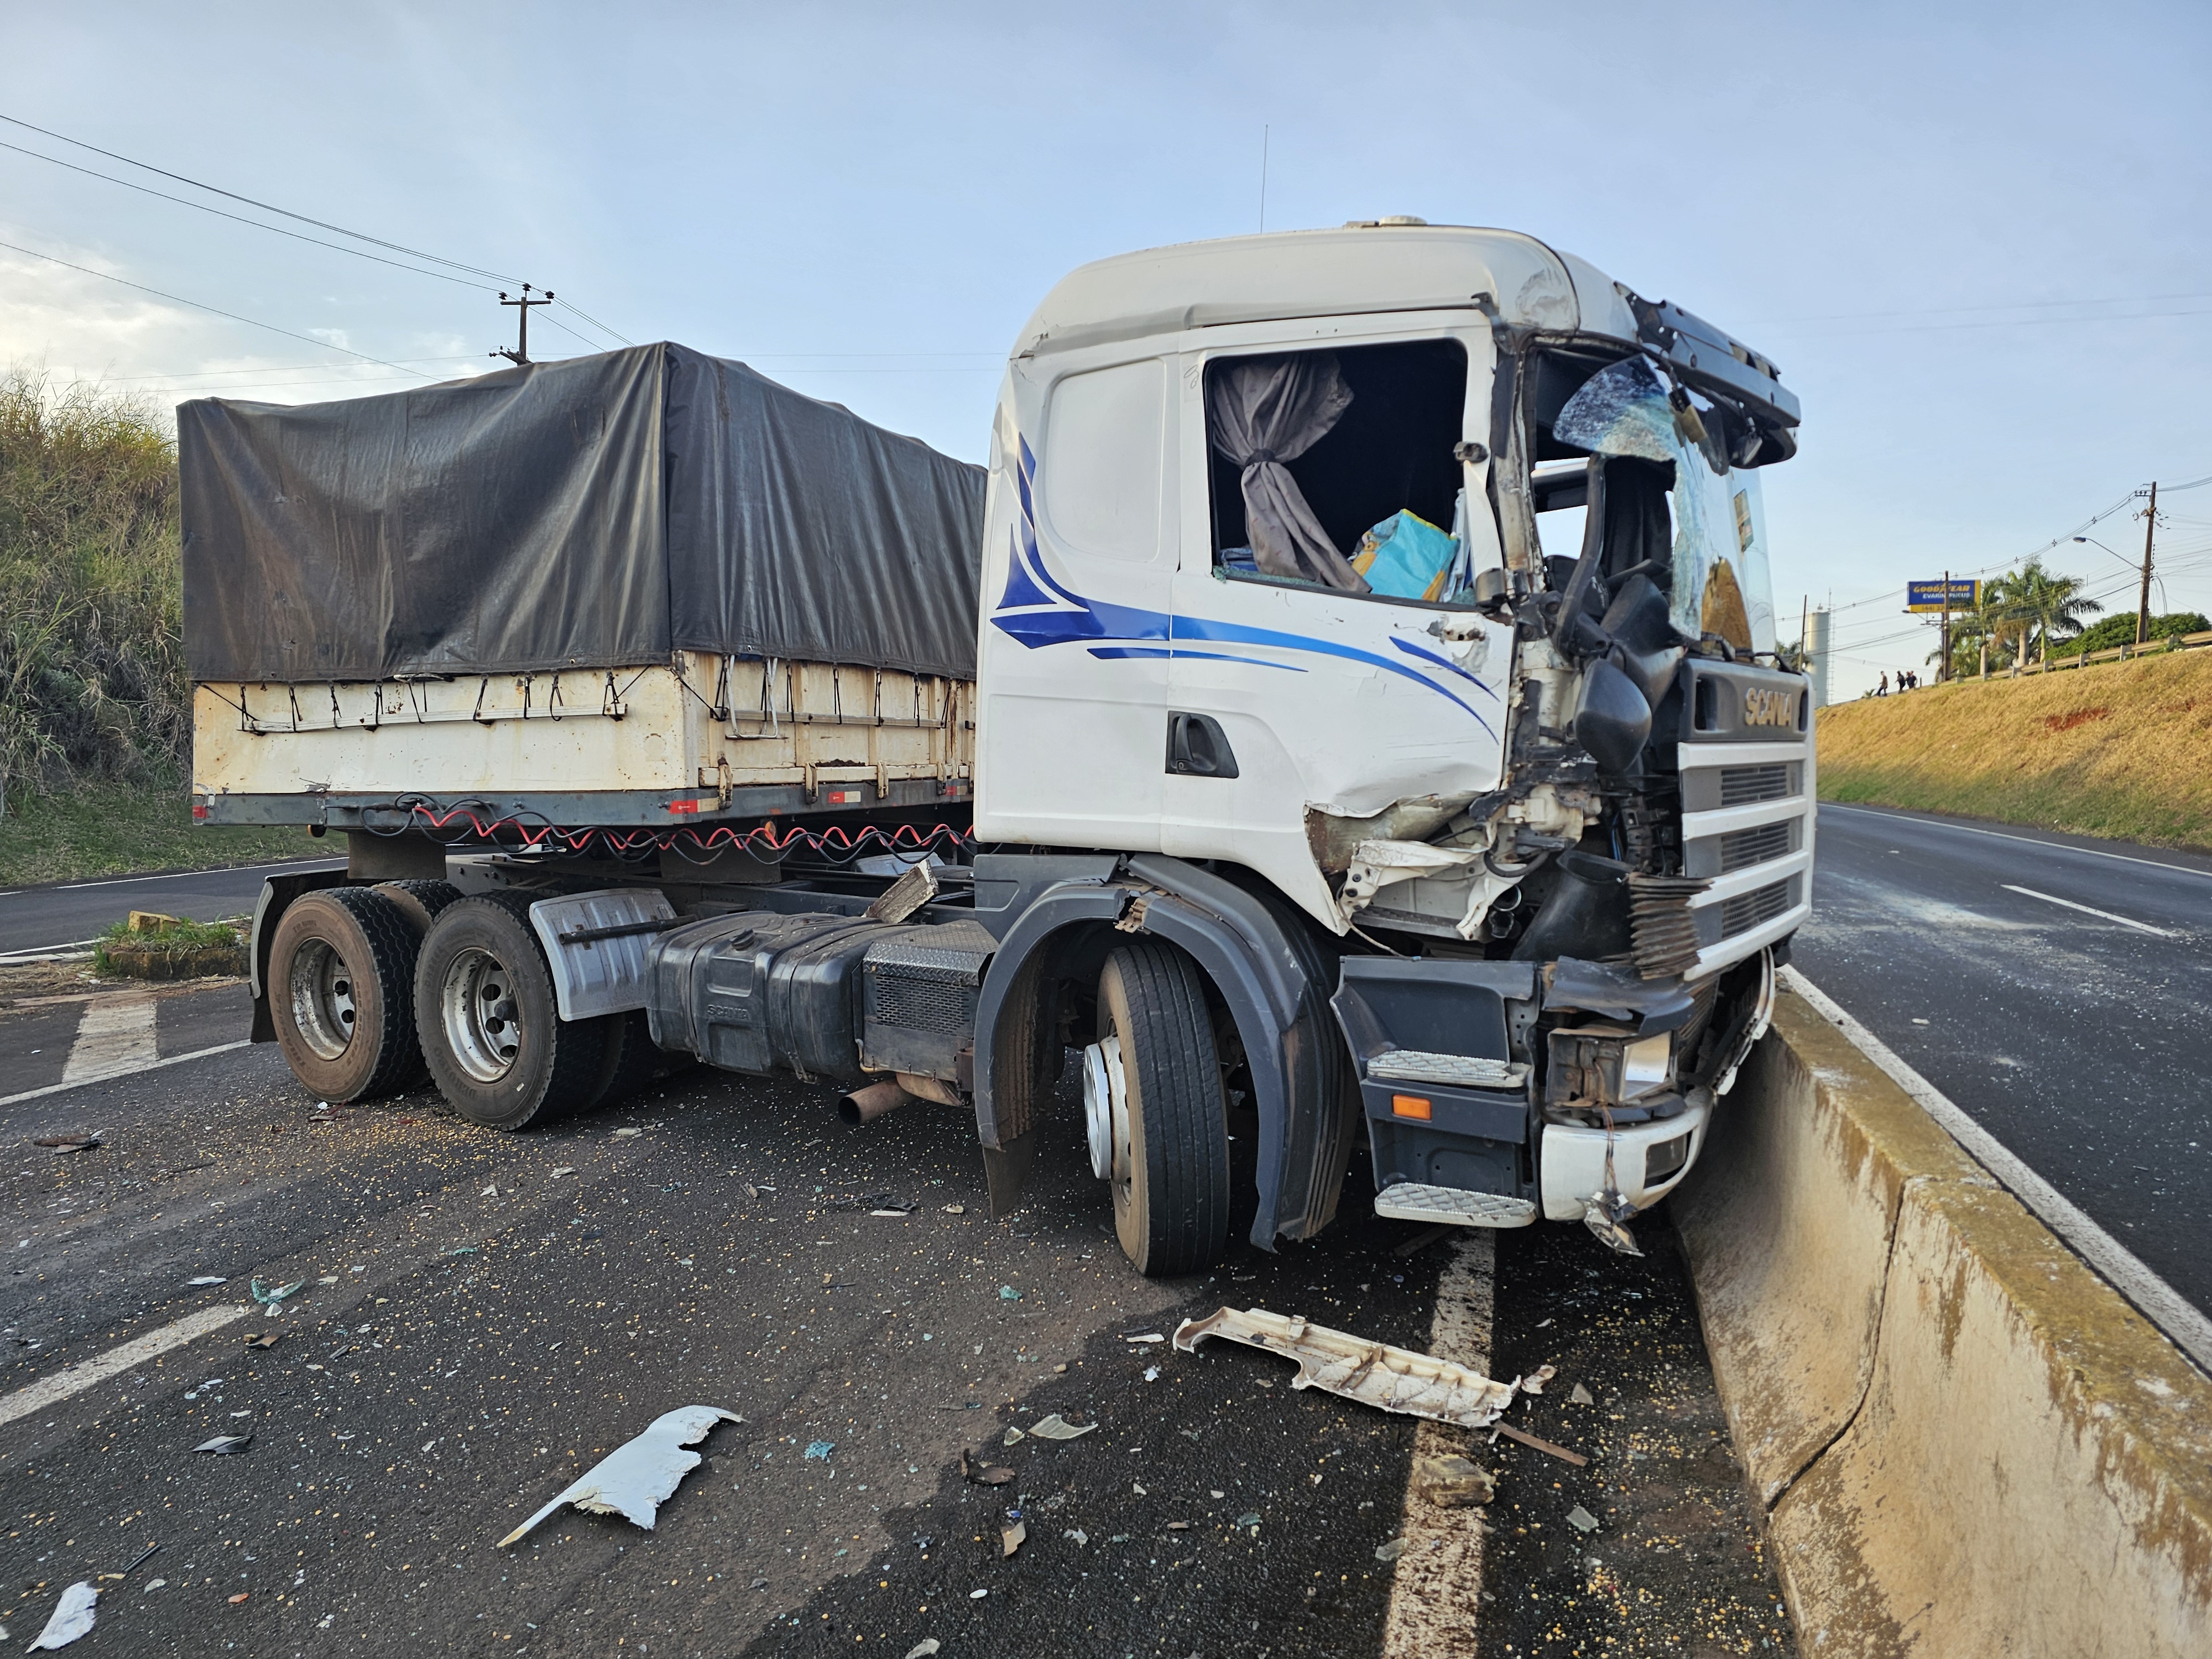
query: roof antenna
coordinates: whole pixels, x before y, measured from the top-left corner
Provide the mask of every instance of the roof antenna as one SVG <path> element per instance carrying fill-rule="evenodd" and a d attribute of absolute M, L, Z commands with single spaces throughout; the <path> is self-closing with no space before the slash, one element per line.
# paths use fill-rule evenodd
<path fill-rule="evenodd" d="M 1259 231 L 1264 234 L 1267 198 L 1269 126 L 1263 124 L 1262 166 L 1261 178 Z"/>
<path fill-rule="evenodd" d="M 527 318 L 529 307 L 550 304 L 556 297 L 552 290 L 545 291 L 544 298 L 531 299 L 532 284 L 524 283 L 520 298 L 510 299 L 503 290 L 498 295 L 501 305 L 518 307 L 519 334 L 518 347 L 514 350 L 495 349 L 489 356 L 505 358 L 517 366 L 530 366 L 532 362 L 527 351 Z"/>

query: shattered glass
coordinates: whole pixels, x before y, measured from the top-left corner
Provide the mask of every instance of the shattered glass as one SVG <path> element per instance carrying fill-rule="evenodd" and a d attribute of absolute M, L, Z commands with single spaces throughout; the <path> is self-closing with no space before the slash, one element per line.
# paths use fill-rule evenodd
<path fill-rule="evenodd" d="M 1674 524 L 1671 623 L 1686 636 L 1717 634 L 1741 650 L 1769 653 L 1775 649 L 1774 623 L 1760 494 L 1756 472 L 1729 467 L 1716 410 L 1686 392 L 1675 397 L 1649 361 L 1638 356 L 1613 363 L 1593 376 L 1569 399 L 1553 425 L 1555 438 L 1594 453 L 1674 463 L 1675 477 L 1670 493 Z"/>

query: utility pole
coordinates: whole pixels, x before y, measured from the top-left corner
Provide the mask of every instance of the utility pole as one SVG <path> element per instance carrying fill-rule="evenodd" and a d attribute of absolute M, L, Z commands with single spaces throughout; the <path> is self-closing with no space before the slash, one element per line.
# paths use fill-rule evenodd
<path fill-rule="evenodd" d="M 547 290 L 542 299 L 530 299 L 531 285 L 525 283 L 520 298 L 510 299 L 503 290 L 498 296 L 501 305 L 518 307 L 519 333 L 518 348 L 512 351 L 496 349 L 487 355 L 505 358 L 517 366 L 528 366 L 531 362 L 527 349 L 527 317 L 530 307 L 550 304 L 556 297 L 552 290 Z"/>
<path fill-rule="evenodd" d="M 2154 480 L 2149 487 L 2148 503 L 2145 512 L 2146 532 L 2136 642 L 2139 647 L 2148 642 L 2148 611 L 2153 566 L 2153 549 L 2155 525 L 2157 484 Z"/>
<path fill-rule="evenodd" d="M 1941 651 L 1937 678 L 1939 684 L 1948 679 L 1950 667 L 1951 650 L 1951 633 L 1950 615 L 1952 587 L 1950 574 L 1947 568 L 1943 580 L 1944 606 L 1942 615 Z"/>

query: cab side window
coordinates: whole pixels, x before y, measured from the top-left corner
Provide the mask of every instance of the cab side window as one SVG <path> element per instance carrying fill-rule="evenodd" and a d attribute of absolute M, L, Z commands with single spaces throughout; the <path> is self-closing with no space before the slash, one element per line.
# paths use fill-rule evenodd
<path fill-rule="evenodd" d="M 1460 516 L 1462 468 L 1455 452 L 1462 429 L 1468 376 L 1467 354 L 1458 341 L 1447 339 L 1216 358 L 1206 368 L 1206 397 L 1214 564 L 1219 574 L 1431 603 L 1452 602 L 1470 579 Z"/>

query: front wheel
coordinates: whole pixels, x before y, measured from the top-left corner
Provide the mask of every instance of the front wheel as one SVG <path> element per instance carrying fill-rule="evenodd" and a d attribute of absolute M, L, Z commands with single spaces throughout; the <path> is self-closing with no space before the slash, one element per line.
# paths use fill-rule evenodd
<path fill-rule="evenodd" d="M 1230 1210 L 1230 1165 L 1224 1086 L 1201 973 L 1188 956 L 1162 941 L 1145 939 L 1115 948 L 1105 962 L 1097 994 L 1101 1046 L 1115 1045 L 1101 1084 L 1121 1098 L 1111 1103 L 1104 1162 L 1112 1192 L 1117 1238 L 1131 1262 L 1146 1277 L 1170 1277 L 1200 1272 L 1218 1263 L 1224 1255 Z"/>
<path fill-rule="evenodd" d="M 414 987 L 414 1006 L 424 1057 L 441 1094 L 465 1118 L 488 1127 L 515 1131 L 586 1104 L 605 1085 L 601 1072 L 605 1032 L 601 1021 L 562 1022 L 550 974 L 528 919 L 528 899 L 520 895 L 495 894 L 459 900 L 441 909 L 423 942 Z"/>

